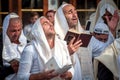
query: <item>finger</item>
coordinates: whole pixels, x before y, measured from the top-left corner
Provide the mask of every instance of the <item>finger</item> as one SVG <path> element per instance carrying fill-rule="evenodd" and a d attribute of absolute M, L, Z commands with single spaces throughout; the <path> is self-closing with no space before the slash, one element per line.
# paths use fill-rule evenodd
<path fill-rule="evenodd" d="M 75 42 L 75 37 L 73 37 L 72 40 L 71 39 L 69 45 L 73 44 L 74 40 Z"/>
<path fill-rule="evenodd" d="M 51 73 L 55 71 L 56 70 L 51 70 L 47 71 L 47 73 Z"/>
<path fill-rule="evenodd" d="M 79 40 L 77 41 L 73 44 L 75 46 L 81 43 L 83 41 Z"/>
<path fill-rule="evenodd" d="M 83 43 L 82 42 L 80 43 L 74 47 L 76 48 L 74 49 L 78 49 Z"/>

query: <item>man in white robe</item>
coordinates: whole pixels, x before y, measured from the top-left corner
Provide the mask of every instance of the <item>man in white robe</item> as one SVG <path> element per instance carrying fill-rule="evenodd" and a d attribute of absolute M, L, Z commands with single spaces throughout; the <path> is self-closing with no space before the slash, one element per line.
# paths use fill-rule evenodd
<path fill-rule="evenodd" d="M 102 51 L 109 45 L 114 41 L 114 38 L 109 29 L 109 28 L 105 23 L 101 22 L 99 23 L 97 23 L 94 28 L 93 35 L 96 39 L 100 41 L 99 45 L 104 46 L 100 48 L 98 47 L 94 49 L 93 48 L 92 55 L 93 58 L 99 56 Z M 95 41 L 94 43 L 96 43 Z M 92 44 L 91 43 L 91 45 L 92 45 Z M 96 47 L 96 46 L 95 45 L 95 47 Z"/>
<path fill-rule="evenodd" d="M 20 62 L 20 66 L 18 71 L 18 75 L 17 76 L 18 80 L 32 80 L 30 79 L 39 80 L 37 79 L 43 80 L 45 79 L 46 80 L 50 79 L 54 80 L 58 80 L 71 79 L 74 74 L 74 70 L 73 67 L 71 68 L 66 72 L 60 75 L 58 74 L 54 74 L 54 70 L 46 71 L 46 63 L 53 57 L 54 57 L 56 61 L 60 68 L 66 65 L 72 64 L 67 47 L 66 42 L 65 42 L 62 40 L 58 39 L 58 37 L 56 35 L 53 25 L 48 19 L 43 16 L 37 20 L 33 26 L 32 31 L 33 40 L 26 46 L 23 52 L 22 57 Z"/>
<path fill-rule="evenodd" d="M 116 5 L 113 0 L 102 0 L 99 2 L 94 16 L 90 17 L 91 20 L 93 20 L 91 21 L 90 32 L 93 32 L 94 28 L 97 23 L 99 23 L 99 22 L 104 22 L 103 18 L 102 17 L 106 13 L 106 10 L 109 11 L 111 15 L 114 16 L 116 10 L 118 10 L 117 6 Z M 115 35 L 115 37 L 117 37 L 118 38 L 120 36 L 118 35 L 118 30 L 120 29 L 119 25 L 120 25 L 120 21 L 117 24 L 115 24 L 116 25 L 115 27 L 117 28 L 115 28 L 115 31 L 113 31 L 113 32 L 115 32 L 114 36 Z M 120 13 L 117 11 L 117 13 Z M 114 23 L 111 24 L 114 25 Z M 109 24 L 107 24 L 109 26 Z M 109 17 L 109 16 L 108 17 Z M 112 32 L 112 31 L 111 32 Z"/>
<path fill-rule="evenodd" d="M 64 41 L 64 38 L 68 30 L 71 29 L 76 30 L 78 32 L 83 33 L 84 31 L 85 30 L 81 27 L 78 17 L 77 12 L 74 6 L 70 4 L 66 3 L 63 3 L 58 9 L 56 12 L 55 17 L 55 24 L 54 22 L 55 26 L 55 28 L 57 35 L 58 33 L 59 38 L 63 39 Z M 70 51 L 72 50 L 69 50 L 71 57 L 71 58 L 73 62 L 75 71 L 75 76 L 74 74 L 73 80 L 82 80 L 81 65 L 80 63 L 83 63 L 84 66 L 84 62 L 83 58 L 84 60 L 86 56 L 90 56 L 87 61 L 88 65 L 87 66 L 89 65 L 89 70 L 88 68 L 84 68 L 84 72 L 86 72 L 83 74 L 87 75 L 87 73 L 91 73 L 89 74 L 93 77 L 92 71 L 93 72 L 91 69 L 92 69 L 92 63 L 91 65 L 92 60 L 91 58 L 92 54 L 86 54 L 84 55 L 80 54 L 80 52 L 84 54 L 85 53 L 89 52 L 88 49 L 84 48 L 83 47 L 79 48 L 81 46 L 79 45 L 80 46 L 75 45 L 78 46 L 76 47 L 80 49 L 76 50 L 78 49 L 75 50 L 74 49 L 75 46 L 71 46 L 69 45 L 74 45 L 73 42 L 72 44 L 68 44 L 68 49 L 70 48 L 74 50 L 75 51 L 73 51 L 72 55 Z M 83 56 L 85 56 L 81 58 L 81 55 Z M 74 43 L 77 44 L 79 42 Z M 82 65 L 82 69 L 83 71 L 83 67 Z M 88 76 L 85 77 L 88 78 Z M 78 58 L 79 56 L 80 58 Z M 78 60 L 80 59 L 80 61 Z M 88 70 L 90 71 L 87 71 Z"/>
<path fill-rule="evenodd" d="M 90 33 L 83 30 L 85 29 L 82 28 L 78 19 L 77 13 L 74 7 L 70 4 L 64 3 L 66 4 L 61 5 L 56 12 L 55 19 L 55 29 L 58 35 L 61 39 L 65 39 L 64 38 L 66 34 L 69 29 L 73 29 L 79 32 L 80 33 Z M 82 68 L 82 76 L 79 75 L 73 79 L 78 80 L 80 80 L 80 78 L 85 77 L 82 79 L 88 78 L 88 73 L 89 75 L 89 79 L 91 75 L 93 80 L 92 60 L 92 53 L 94 53 L 101 52 L 104 48 L 104 46 L 106 46 L 104 43 L 98 40 L 94 37 L 92 37 L 90 42 L 87 48 L 81 47 L 80 47 L 76 53 L 78 54 L 76 55 L 75 53 L 71 56 L 74 56 L 74 54 L 78 57 L 79 56 L 80 61 Z M 110 37 L 109 37 L 107 42 L 110 44 L 111 42 L 112 44 L 112 42 L 114 38 L 113 39 L 112 33 Z M 76 70 L 75 73 L 78 74 L 77 71 L 80 72 L 81 72 L 81 68 L 79 67 L 74 70 Z M 68 5 L 68 8 L 65 9 L 65 7 L 67 7 Z M 88 57 L 87 59 L 85 58 Z M 75 60 L 74 57 L 73 59 Z M 75 65 L 76 66 L 79 64 Z M 84 64 L 85 62 L 85 66 Z"/>
<path fill-rule="evenodd" d="M 2 55 L 3 61 L 3 65 L 8 66 L 12 66 L 13 70 L 14 70 L 15 74 L 12 74 L 7 77 L 6 76 L 6 80 L 16 80 L 16 75 L 19 65 L 19 59 L 21 58 L 21 54 L 26 44 L 27 43 L 26 38 L 23 33 L 22 26 L 22 21 L 18 15 L 14 13 L 11 13 L 7 15 L 4 20 L 3 25 L 3 48 Z"/>

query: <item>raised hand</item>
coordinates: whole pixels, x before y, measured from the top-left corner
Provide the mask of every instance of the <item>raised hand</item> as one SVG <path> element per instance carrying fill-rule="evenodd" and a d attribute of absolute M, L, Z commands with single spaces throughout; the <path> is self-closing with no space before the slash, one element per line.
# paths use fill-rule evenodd
<path fill-rule="evenodd" d="M 116 29 L 119 19 L 118 11 L 116 9 L 111 19 L 110 20 L 108 16 L 105 16 L 105 17 L 107 21 L 108 27 L 109 25 L 110 30 L 116 30 Z"/>
<path fill-rule="evenodd" d="M 68 49 L 70 54 L 71 55 L 78 50 L 78 49 L 82 44 L 81 40 L 79 40 L 75 42 L 74 43 L 75 38 L 75 36 L 70 42 L 68 45 Z"/>

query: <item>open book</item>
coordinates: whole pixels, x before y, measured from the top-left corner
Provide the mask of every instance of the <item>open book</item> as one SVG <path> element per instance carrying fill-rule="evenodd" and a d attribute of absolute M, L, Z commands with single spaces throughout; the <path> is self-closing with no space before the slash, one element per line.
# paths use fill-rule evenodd
<path fill-rule="evenodd" d="M 71 30 L 69 30 L 66 35 L 64 40 L 68 42 L 66 43 L 69 44 L 69 43 L 74 36 L 75 38 L 74 42 L 75 42 L 81 39 L 82 40 L 82 44 L 81 47 L 87 47 L 91 39 L 92 35 L 90 34 L 81 33 Z"/>
<path fill-rule="evenodd" d="M 54 73 L 61 74 L 62 74 L 69 70 L 72 66 L 73 65 L 66 65 L 61 68 L 59 66 L 54 57 L 53 57 L 45 64 L 47 65 L 45 65 L 48 70 L 50 70 L 54 69 L 55 70 Z"/>

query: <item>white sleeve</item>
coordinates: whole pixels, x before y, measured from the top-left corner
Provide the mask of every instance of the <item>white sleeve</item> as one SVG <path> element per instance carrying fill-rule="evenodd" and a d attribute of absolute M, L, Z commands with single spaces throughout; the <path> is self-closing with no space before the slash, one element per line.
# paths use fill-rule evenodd
<path fill-rule="evenodd" d="M 20 80 L 29 80 L 31 68 L 32 66 L 33 56 L 34 58 L 33 53 L 33 49 L 32 51 L 31 46 L 30 48 L 29 46 L 25 48 L 21 56 L 21 59 L 19 65 L 19 69 L 17 75 L 17 79 Z"/>

